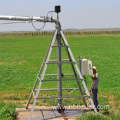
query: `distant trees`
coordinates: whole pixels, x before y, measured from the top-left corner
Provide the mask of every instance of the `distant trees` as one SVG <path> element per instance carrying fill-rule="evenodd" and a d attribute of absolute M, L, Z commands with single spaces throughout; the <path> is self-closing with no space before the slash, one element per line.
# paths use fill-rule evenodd
<path fill-rule="evenodd" d="M 77 36 L 82 35 L 120 35 L 120 31 L 119 30 L 117 31 L 118 30 L 114 31 L 116 30 L 112 31 L 108 30 L 110 31 L 64 31 L 64 34 L 67 36 L 75 36 L 79 35 Z M 0 37 L 29 37 L 44 36 L 52 36 L 54 32 L 52 31 L 43 31 L 39 32 L 32 32 L 18 33 L 0 33 Z"/>

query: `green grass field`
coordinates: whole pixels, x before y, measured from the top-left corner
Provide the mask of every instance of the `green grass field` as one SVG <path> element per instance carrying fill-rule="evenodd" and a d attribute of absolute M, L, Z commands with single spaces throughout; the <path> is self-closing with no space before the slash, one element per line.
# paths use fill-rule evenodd
<path fill-rule="evenodd" d="M 22 37 L 24 38 L 10 37 L 12 38 L 1 37 L 0 40 L 0 99 L 4 101 L 5 100 L 19 100 L 23 101 L 28 99 L 31 91 L 33 87 L 35 80 L 47 50 L 51 39 L 51 37 Z M 83 58 L 92 60 L 93 64 L 93 65 L 97 67 L 100 79 L 99 86 L 99 100 L 98 100 L 100 105 L 110 105 L 110 110 L 116 111 L 120 111 L 120 78 L 119 76 L 120 72 L 119 68 L 120 64 L 119 59 L 120 61 L 120 36 L 114 36 L 110 35 L 112 36 L 67 36 L 67 39 L 74 56 L 78 64 L 78 57 L 80 56 Z M 66 100 L 65 99 L 64 104 L 82 104 L 79 99 L 72 99 L 70 100 Z M 75 87 L 77 86 L 75 82 L 71 81 L 72 82 L 64 82 L 63 85 L 65 87 Z M 47 87 L 55 88 L 57 83 L 53 82 L 54 83 L 47 83 L 42 85 L 43 88 L 49 88 Z M 69 68 L 70 66 L 65 65 L 61 68 L 63 68 L 63 73 L 69 73 L 73 72 Z M 56 66 L 51 66 L 53 67 L 48 67 L 47 73 L 56 73 Z M 58 103 L 52 100 L 49 102 L 45 100 L 43 100 L 41 105 L 45 104 L 43 103 L 49 103 L 46 105 L 52 105 Z M 91 82 L 91 77 L 87 75 L 87 85 L 89 89 Z M 44 93 L 43 91 L 43 94 L 49 96 L 53 96 L 57 94 L 54 92 Z M 51 59 L 56 59 L 56 51 L 54 47 L 53 50 L 54 48 Z M 62 51 L 62 58 L 67 58 L 64 48 Z M 79 93 L 80 92 L 76 91 L 75 95 L 78 95 Z M 66 95 L 69 91 L 67 92 L 62 93 Z"/>

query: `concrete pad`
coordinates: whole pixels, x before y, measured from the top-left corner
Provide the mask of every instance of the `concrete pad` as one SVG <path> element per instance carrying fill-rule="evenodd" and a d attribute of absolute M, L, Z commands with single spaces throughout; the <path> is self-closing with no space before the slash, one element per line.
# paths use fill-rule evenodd
<path fill-rule="evenodd" d="M 32 116 L 32 120 L 64 120 L 61 114 L 56 111 L 58 110 L 51 108 L 53 107 L 39 106 L 35 106 L 35 108 Z M 65 111 L 66 117 L 67 115 L 68 120 L 76 120 L 74 119 L 78 116 L 81 116 L 83 114 L 88 111 L 89 111 L 91 110 L 85 107 L 86 106 L 81 106 L 81 109 L 79 106 L 79 109 L 76 109 L 74 105 L 74 109 L 71 108 L 70 109 L 66 109 Z M 31 110 L 32 106 L 30 105 L 28 109 L 22 108 L 17 108 L 16 110 L 18 113 L 18 120 L 28 120 Z M 69 107 L 70 106 L 66 107 L 67 108 L 69 108 Z"/>

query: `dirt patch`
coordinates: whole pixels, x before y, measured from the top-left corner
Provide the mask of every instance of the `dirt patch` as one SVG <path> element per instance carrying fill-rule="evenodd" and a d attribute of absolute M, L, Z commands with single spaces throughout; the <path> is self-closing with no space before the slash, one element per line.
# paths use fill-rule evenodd
<path fill-rule="evenodd" d="M 109 101 L 110 104 L 113 105 L 116 103 L 113 101 Z"/>
<path fill-rule="evenodd" d="M 23 104 L 27 103 L 27 100 L 3 100 L 4 103 L 16 103 L 14 104 L 18 103 Z"/>
<path fill-rule="evenodd" d="M 114 99 L 116 97 L 113 95 L 99 95 L 99 97 L 102 97 L 110 99 Z"/>
<path fill-rule="evenodd" d="M 27 98 L 25 97 L 29 97 L 30 94 L 24 93 L 5 93 L 7 94 L 0 93 L 0 99 L 14 100 L 18 100 L 22 98 L 23 100 Z"/>
<path fill-rule="evenodd" d="M 9 96 L 13 96 L 15 94 L 0 94 L 0 99 L 4 99 L 4 98 Z"/>
<path fill-rule="evenodd" d="M 20 65 L 28 62 L 26 61 L 20 61 L 18 64 Z"/>
<path fill-rule="evenodd" d="M 0 62 L 0 65 L 3 65 L 3 62 Z"/>

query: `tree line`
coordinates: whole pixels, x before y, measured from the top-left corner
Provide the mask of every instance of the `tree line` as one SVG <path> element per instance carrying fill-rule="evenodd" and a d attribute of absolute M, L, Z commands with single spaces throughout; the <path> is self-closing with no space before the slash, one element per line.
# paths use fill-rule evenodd
<path fill-rule="evenodd" d="M 64 31 L 64 34 L 67 36 L 72 36 L 87 35 L 120 35 L 120 31 Z M 53 32 L 45 31 L 43 32 L 26 32 L 18 33 L 20 32 L 16 33 L 0 33 L 0 37 L 29 37 L 44 36 L 52 36 L 54 32 L 52 31 Z"/>

